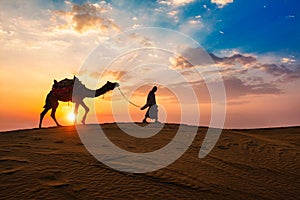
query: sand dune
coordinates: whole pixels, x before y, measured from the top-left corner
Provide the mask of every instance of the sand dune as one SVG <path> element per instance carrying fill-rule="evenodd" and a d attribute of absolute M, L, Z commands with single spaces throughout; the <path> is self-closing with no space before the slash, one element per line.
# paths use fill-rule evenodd
<path fill-rule="evenodd" d="M 143 174 L 136 174 L 120 172 L 110 168 L 98 161 L 86 150 L 77 133 L 75 127 L 63 127 L 13 131 L 0 133 L 0 199 L 163 199 L 295 199 L 299 199 L 300 173 L 299 163 L 300 143 L 300 127 L 246 130 L 224 130 L 218 142 L 210 154 L 203 159 L 198 158 L 199 149 L 206 132 L 206 128 L 200 127 L 194 141 L 187 151 L 175 162 L 167 167 L 156 171 Z M 178 128 L 177 124 L 166 124 L 158 134 L 150 138 L 137 138 L 124 134 L 116 124 L 103 124 L 101 126 L 111 141 L 120 147 L 132 152 L 147 152 L 161 148 L 172 140 Z M 86 128 L 92 129 L 98 125 L 87 125 Z M 130 129 L 132 125 L 124 124 Z"/>

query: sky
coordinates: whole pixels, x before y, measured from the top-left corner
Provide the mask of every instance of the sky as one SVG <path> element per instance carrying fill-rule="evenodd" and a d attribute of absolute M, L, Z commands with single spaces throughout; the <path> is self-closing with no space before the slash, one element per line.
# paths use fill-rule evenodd
<path fill-rule="evenodd" d="M 0 120 L 0 130 L 7 130 L 37 127 L 40 113 L 44 104 L 46 96 L 51 89 L 54 79 L 59 80 L 77 75 L 88 88 L 95 89 L 109 80 L 120 82 L 120 87 L 130 99 L 139 105 L 143 105 L 147 94 L 153 84 L 158 84 L 157 101 L 160 107 L 159 118 L 164 122 L 169 122 L 194 124 L 196 118 L 199 125 L 212 125 L 213 93 L 222 94 L 215 90 L 209 90 L 216 85 L 224 85 L 226 105 L 225 119 L 224 128 L 250 128 L 288 126 L 300 125 L 300 96 L 299 92 L 300 78 L 300 2 L 295 0 L 256 0 L 252 1 L 234 0 L 167 0 L 139 1 L 135 0 L 89 1 L 72 1 L 12 0 L 0 2 L 0 103 L 1 107 Z M 143 118 L 144 112 L 127 103 L 116 89 L 100 98 L 85 100 L 89 107 L 93 108 L 87 118 L 87 123 L 122 121 L 129 121 L 124 115 L 128 110 L 132 121 L 139 121 Z M 72 124 L 68 117 L 73 109 L 73 103 L 61 102 L 57 111 L 57 120 L 64 125 Z M 44 126 L 55 126 L 48 112 L 44 121 Z M 193 89 L 197 103 L 191 102 L 190 89 Z M 195 112 L 200 114 L 200 119 L 194 117 Z"/>

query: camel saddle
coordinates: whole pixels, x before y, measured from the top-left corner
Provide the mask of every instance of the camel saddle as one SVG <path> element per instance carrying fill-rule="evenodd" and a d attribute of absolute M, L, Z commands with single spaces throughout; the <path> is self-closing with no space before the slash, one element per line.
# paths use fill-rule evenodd
<path fill-rule="evenodd" d="M 54 84 L 53 84 L 51 92 L 58 100 L 67 102 L 72 100 L 72 95 L 74 83 L 75 79 L 68 79 L 66 78 L 62 80 L 58 82 L 59 81 L 54 80 Z"/>

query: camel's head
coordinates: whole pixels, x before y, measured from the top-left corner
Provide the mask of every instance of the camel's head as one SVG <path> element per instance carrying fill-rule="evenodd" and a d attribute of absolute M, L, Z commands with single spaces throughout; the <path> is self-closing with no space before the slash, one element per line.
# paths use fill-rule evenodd
<path fill-rule="evenodd" d="M 108 81 L 107 81 L 107 84 L 106 82 L 105 86 L 108 90 L 112 90 L 120 85 L 118 84 L 120 83 L 114 82 L 115 83 Z"/>
<path fill-rule="evenodd" d="M 54 79 L 54 84 L 53 82 L 52 88 L 57 88 L 57 85 L 58 81 Z"/>

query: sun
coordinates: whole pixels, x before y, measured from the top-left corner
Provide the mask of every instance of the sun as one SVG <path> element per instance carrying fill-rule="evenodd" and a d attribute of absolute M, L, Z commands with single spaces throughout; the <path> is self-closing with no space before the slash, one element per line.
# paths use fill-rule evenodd
<path fill-rule="evenodd" d="M 67 117 L 69 121 L 74 122 L 75 120 L 75 114 L 72 112 L 68 113 L 68 116 Z"/>

